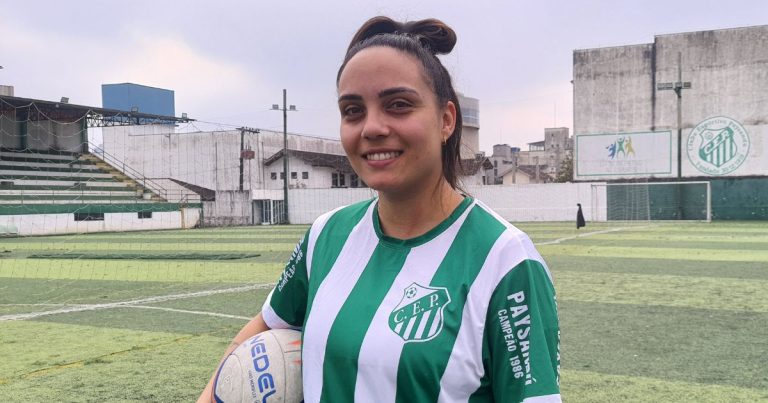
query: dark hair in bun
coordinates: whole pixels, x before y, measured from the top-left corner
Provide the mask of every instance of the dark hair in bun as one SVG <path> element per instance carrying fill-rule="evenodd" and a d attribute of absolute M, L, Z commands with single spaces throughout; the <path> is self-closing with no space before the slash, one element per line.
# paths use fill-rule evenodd
<path fill-rule="evenodd" d="M 341 75 L 349 60 L 358 53 L 366 48 L 380 46 L 393 48 L 415 57 L 421 64 L 428 82 L 436 97 L 439 105 L 444 105 L 450 100 L 456 107 L 456 124 L 453 132 L 442 149 L 443 176 L 454 189 L 458 188 L 458 170 L 461 165 L 460 154 L 462 121 L 461 108 L 449 74 L 436 55 L 450 53 L 458 39 L 453 29 L 438 19 L 426 19 L 401 23 L 384 16 L 377 16 L 364 23 L 354 36 L 348 47 L 344 60 L 337 74 L 337 86 Z"/>

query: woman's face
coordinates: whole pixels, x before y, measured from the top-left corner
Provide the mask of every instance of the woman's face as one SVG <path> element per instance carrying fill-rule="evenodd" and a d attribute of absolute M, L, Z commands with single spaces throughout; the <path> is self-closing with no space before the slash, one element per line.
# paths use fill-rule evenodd
<path fill-rule="evenodd" d="M 436 97 L 426 80 L 421 65 L 416 58 L 389 47 L 372 47 L 361 51 L 349 60 L 340 77 L 338 86 L 342 144 L 353 168 L 370 187 L 386 194 L 406 196 L 427 188 L 432 189 L 442 176 L 441 143 L 452 134 L 455 123 L 455 106 L 450 102 L 442 106 L 438 106 Z"/>

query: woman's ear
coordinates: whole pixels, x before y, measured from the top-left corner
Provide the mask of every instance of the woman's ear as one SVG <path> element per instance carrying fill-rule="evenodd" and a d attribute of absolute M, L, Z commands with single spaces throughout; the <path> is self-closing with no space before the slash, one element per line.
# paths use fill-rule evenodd
<path fill-rule="evenodd" d="M 454 131 L 456 124 L 457 117 L 456 114 L 457 112 L 455 104 L 451 101 L 448 101 L 444 108 L 443 108 L 441 117 L 442 125 L 441 131 L 443 142 L 444 144 L 450 138 Z"/>

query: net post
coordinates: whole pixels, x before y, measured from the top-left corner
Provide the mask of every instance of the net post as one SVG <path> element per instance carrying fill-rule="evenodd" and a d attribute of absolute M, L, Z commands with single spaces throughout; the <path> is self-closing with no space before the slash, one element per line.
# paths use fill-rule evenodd
<path fill-rule="evenodd" d="M 707 198 L 706 207 L 706 220 L 709 224 L 710 223 L 712 218 L 711 216 L 712 212 L 711 185 L 711 181 L 706 181 L 706 200 Z"/>

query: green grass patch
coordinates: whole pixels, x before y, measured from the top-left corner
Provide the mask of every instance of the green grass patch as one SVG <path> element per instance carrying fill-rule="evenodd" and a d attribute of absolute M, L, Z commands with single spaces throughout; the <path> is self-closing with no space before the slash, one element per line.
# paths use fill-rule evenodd
<path fill-rule="evenodd" d="M 188 254 L 180 253 L 154 253 L 150 254 L 142 253 L 92 253 L 74 252 L 72 253 L 42 253 L 29 255 L 28 258 L 33 259 L 83 259 L 134 260 L 230 260 L 245 259 L 259 257 L 261 254 L 235 253 L 192 253 Z"/>
<path fill-rule="evenodd" d="M 24 278 L 86 280 L 98 280 L 182 282 L 224 282 L 257 283 L 275 282 L 284 267 L 284 263 L 260 262 L 221 261 L 217 262 L 176 260 L 172 261 L 116 260 L 28 259 L 21 259 L 14 262 L 0 261 L 0 278 Z"/>
<path fill-rule="evenodd" d="M 0 380 L 0 399 L 4 401 L 35 401 L 104 402 L 144 401 L 161 402 L 194 401 L 209 378 L 229 340 L 205 335 L 195 336 L 122 331 L 112 333 L 96 328 L 90 329 L 81 327 L 49 324 L 58 327 L 61 332 L 74 335 L 68 339 L 75 346 L 81 346 L 82 336 L 109 342 L 109 346 L 95 343 L 87 349 L 80 348 L 78 352 L 61 351 L 59 347 L 42 351 L 27 351 L 41 356 L 41 362 L 60 362 L 68 364 L 44 367 L 36 372 L 18 373 Z M 60 355 L 49 360 L 48 355 Z"/>
<path fill-rule="evenodd" d="M 713 403 L 736 402 L 751 402 L 768 401 L 768 391 L 759 389 L 712 384 L 703 384 L 690 382 L 674 381 L 651 377 L 614 375 L 577 370 L 564 370 L 561 377 L 562 395 L 565 402 L 635 402 L 639 403 L 680 402 Z"/>
<path fill-rule="evenodd" d="M 768 313 L 768 281 L 749 279 L 720 278 L 688 276 L 600 273 L 564 271 L 556 274 L 555 281 L 559 300 L 570 300 L 586 302 L 656 306 L 665 306 Z"/>
<path fill-rule="evenodd" d="M 543 255 L 567 255 L 573 257 L 611 257 L 619 259 L 641 259 L 649 257 L 660 259 L 667 259 L 701 261 L 742 262 L 768 262 L 768 250 L 761 247 L 749 250 L 741 249 L 709 249 L 687 248 L 667 248 L 662 246 L 652 247 L 629 247 L 602 245 L 598 244 L 594 245 L 557 244 L 559 245 L 545 245 L 537 247 Z"/>
<path fill-rule="evenodd" d="M 760 313 L 674 307 L 567 301 L 559 301 L 562 338 L 561 344 L 562 364 L 565 369 L 589 371 L 611 375 L 648 377 L 665 380 L 741 387 L 768 391 L 768 375 L 765 371 L 765 353 L 768 349 L 768 332 L 765 325 L 768 321 L 768 314 Z M 713 298 L 713 304 L 720 301 Z"/>
<path fill-rule="evenodd" d="M 559 255 L 547 254 L 545 257 L 548 265 L 558 272 L 586 272 L 623 273 L 657 275 L 670 275 L 708 277 L 768 280 L 768 262 L 748 262 L 724 263 L 720 261 L 703 261 L 645 258 L 619 259 L 608 257 L 581 257 L 575 258 L 568 255 Z"/>

